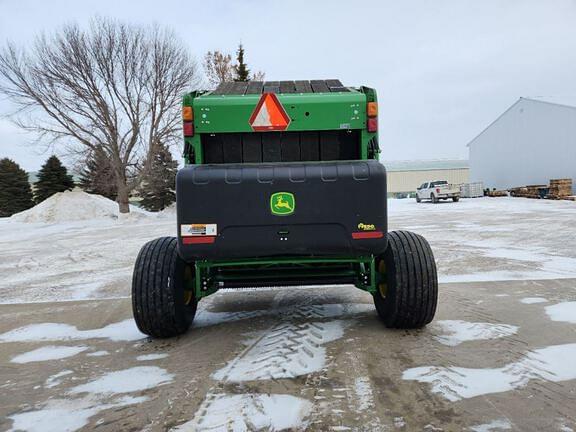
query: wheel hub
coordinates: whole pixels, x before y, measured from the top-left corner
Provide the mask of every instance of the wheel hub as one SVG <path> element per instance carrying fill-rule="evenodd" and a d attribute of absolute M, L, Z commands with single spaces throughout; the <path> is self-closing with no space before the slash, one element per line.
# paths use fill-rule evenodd
<path fill-rule="evenodd" d="M 186 266 L 184 273 L 184 304 L 188 306 L 192 303 L 193 297 L 193 290 L 188 289 L 189 287 L 194 285 L 194 278 L 192 270 L 190 266 Z"/>
<path fill-rule="evenodd" d="M 385 298 L 387 294 L 388 289 L 386 279 L 386 266 L 384 260 L 380 260 L 378 266 L 378 271 L 380 275 L 380 280 L 378 284 L 378 289 L 381 296 L 381 297 Z"/>

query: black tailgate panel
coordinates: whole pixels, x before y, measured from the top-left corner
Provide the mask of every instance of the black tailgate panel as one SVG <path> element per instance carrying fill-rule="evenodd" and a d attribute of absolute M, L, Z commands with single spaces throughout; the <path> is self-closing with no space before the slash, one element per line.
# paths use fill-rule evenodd
<path fill-rule="evenodd" d="M 180 254 L 185 260 L 204 259 L 221 259 L 284 256 L 357 256 L 382 253 L 386 247 L 386 235 L 379 236 L 378 232 L 386 234 L 386 174 L 383 165 L 373 160 L 362 161 L 316 162 L 204 165 L 191 165 L 180 170 L 177 177 L 177 208 Z M 184 244 L 180 232 L 181 224 L 217 224 L 217 234 L 211 243 L 188 243 Z M 272 214 L 270 206 L 271 195 L 278 192 L 288 192 L 294 195 L 294 213 L 280 216 Z"/>

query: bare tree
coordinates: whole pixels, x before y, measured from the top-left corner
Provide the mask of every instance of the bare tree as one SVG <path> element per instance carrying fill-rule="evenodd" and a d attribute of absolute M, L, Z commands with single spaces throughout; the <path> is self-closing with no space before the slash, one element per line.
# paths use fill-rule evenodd
<path fill-rule="evenodd" d="M 67 150 L 85 154 L 89 151 L 103 150 L 109 159 L 115 175 L 120 213 L 129 212 L 128 199 L 131 191 L 139 185 L 142 177 L 149 170 L 155 146 L 162 144 L 169 145 L 180 137 L 180 100 L 184 92 L 197 86 L 201 80 L 196 65 L 182 44 L 172 32 L 155 27 L 140 27 L 100 18 L 94 20 L 86 31 L 75 25 L 65 26 L 51 37 L 40 36 L 29 50 L 20 49 L 9 43 L 0 53 L 0 90 L 18 106 L 13 118 L 21 127 L 38 133 L 40 138 L 49 138 L 52 145 L 63 141 Z"/>
<path fill-rule="evenodd" d="M 251 79 L 249 80 L 256 81 L 264 81 L 265 77 L 265 73 L 262 71 L 258 71 L 253 73 Z"/>
<path fill-rule="evenodd" d="M 208 51 L 204 58 L 204 69 L 209 82 L 210 86 L 215 87 L 224 82 L 233 81 L 235 76 L 235 68 L 233 64 L 231 55 L 222 53 L 218 51 Z"/>
<path fill-rule="evenodd" d="M 265 76 L 264 72 L 258 71 L 254 73 L 249 78 L 245 75 L 249 73 L 243 60 L 244 50 L 240 43 L 238 54 L 237 63 L 232 63 L 232 56 L 229 54 L 224 54 L 219 51 L 210 51 L 205 54 L 203 65 L 210 86 L 213 88 L 224 82 L 239 81 L 263 81 Z M 239 68 L 242 72 L 239 73 Z"/>

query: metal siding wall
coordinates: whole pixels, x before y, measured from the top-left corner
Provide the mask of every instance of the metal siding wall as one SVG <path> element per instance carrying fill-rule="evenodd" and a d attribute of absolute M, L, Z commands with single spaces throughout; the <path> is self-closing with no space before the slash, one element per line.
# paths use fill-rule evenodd
<path fill-rule="evenodd" d="M 408 192 L 414 192 L 418 186 L 427 181 L 441 180 L 445 180 L 453 184 L 460 184 L 469 182 L 469 168 L 463 168 L 461 169 L 431 170 L 415 171 L 391 171 L 387 172 L 387 189 L 388 193 Z"/>
<path fill-rule="evenodd" d="M 576 179 L 576 108 L 567 107 L 523 99 L 515 105 L 483 133 L 471 142 L 469 150 L 470 176 L 472 182 L 482 181 L 486 187 L 502 189 L 531 184 L 547 184 L 551 178 L 569 178 Z"/>

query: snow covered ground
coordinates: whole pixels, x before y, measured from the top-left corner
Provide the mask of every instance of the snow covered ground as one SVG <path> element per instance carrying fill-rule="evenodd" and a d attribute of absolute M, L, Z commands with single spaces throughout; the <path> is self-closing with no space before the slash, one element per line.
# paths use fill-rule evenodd
<path fill-rule="evenodd" d="M 192 329 L 183 337 L 153 341 L 138 332 L 130 316 L 130 299 L 1 305 L 0 338 L 0 400 L 0 430 L 48 431 L 75 430 L 212 431 L 244 430 L 423 431 L 576 430 L 574 395 L 576 383 L 575 296 L 574 279 L 451 284 L 442 285 L 437 319 L 424 329 L 412 331 L 385 329 L 379 321 L 369 295 L 358 290 L 339 286 L 292 290 L 278 289 L 223 292 L 203 301 Z"/>
<path fill-rule="evenodd" d="M 428 203 L 417 204 L 412 200 L 389 200 L 390 229 L 407 229 L 424 235 L 431 244 L 437 260 L 441 282 L 463 282 L 480 281 L 576 278 L 576 224 L 576 202 L 537 200 L 518 198 L 478 198 L 462 200 L 458 203 L 446 202 L 435 205 Z"/>
<path fill-rule="evenodd" d="M 574 394 L 576 350 L 573 327 L 576 322 L 576 225 L 576 203 L 506 198 L 468 199 L 458 203 L 418 204 L 413 200 L 389 200 L 390 229 L 410 229 L 427 237 L 434 251 L 442 284 L 437 319 L 425 329 L 413 332 L 385 330 L 378 320 L 370 295 L 349 287 L 223 290 L 201 302 L 191 332 L 178 339 L 152 341 L 139 332 L 131 316 L 129 295 L 133 262 L 145 241 L 177 231 L 174 210 L 153 214 L 138 210 L 127 216 L 118 215 L 115 203 L 103 198 L 75 192 L 59 194 L 25 213 L 0 220 L 0 304 L 0 366 L 0 425 L 0 429 L 36 431 L 92 429 L 109 426 L 114 430 L 422 430 L 575 430 L 575 407 L 569 396 Z M 46 302 L 97 299 L 64 304 Z M 534 417 L 525 415 L 543 409 Z"/>
<path fill-rule="evenodd" d="M 118 297 L 129 296 L 132 267 L 140 247 L 147 241 L 160 236 L 174 235 L 176 228 L 174 211 L 152 214 L 138 210 L 126 217 L 117 215 L 116 204 L 104 198 L 77 192 L 61 194 L 22 214 L 0 219 L 0 303 L 40 302 Z M 390 229 L 412 230 L 425 236 L 431 244 L 437 260 L 441 282 L 452 282 L 571 278 L 576 277 L 576 203 L 565 201 L 548 201 L 517 198 L 478 198 L 437 204 L 417 203 L 413 200 L 389 200 Z"/>
<path fill-rule="evenodd" d="M 111 297 L 121 297 L 129 295 L 132 267 L 140 247 L 148 240 L 156 237 L 173 234 L 175 230 L 175 213 L 171 211 L 156 214 L 133 208 L 129 215 L 119 215 L 116 203 L 103 197 L 79 192 L 66 192 L 57 194 L 33 208 L 9 218 L 0 218 L 0 271 L 4 277 L 0 280 L 0 303 L 9 303 L 63 300 L 78 300 Z"/>

